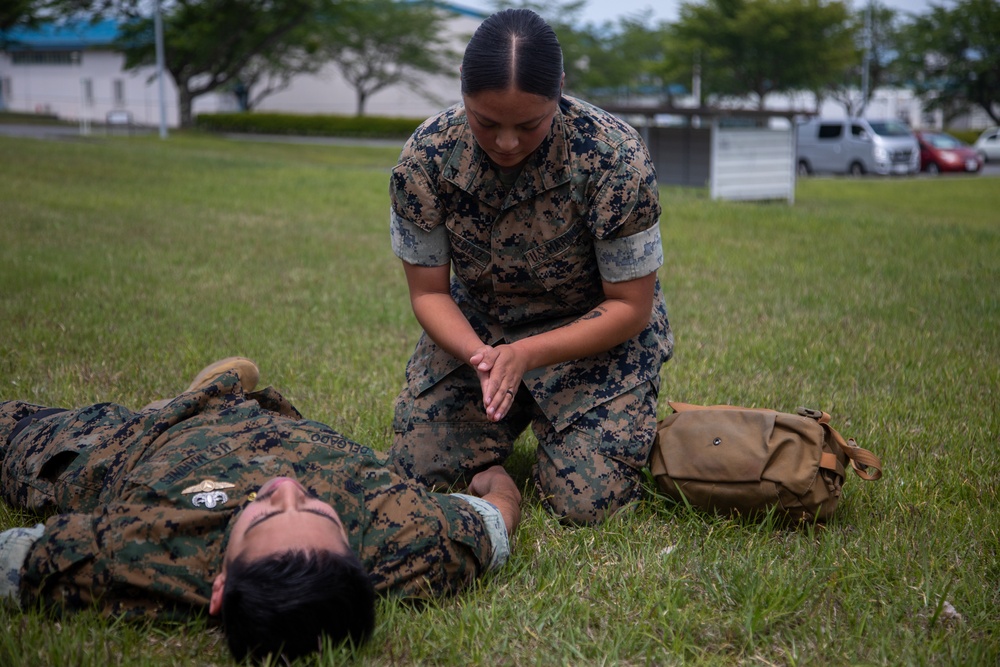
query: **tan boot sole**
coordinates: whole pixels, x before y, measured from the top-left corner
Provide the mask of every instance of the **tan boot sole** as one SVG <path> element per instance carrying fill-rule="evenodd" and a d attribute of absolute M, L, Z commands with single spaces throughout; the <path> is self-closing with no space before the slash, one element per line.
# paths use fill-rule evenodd
<path fill-rule="evenodd" d="M 209 384 L 220 375 L 231 370 L 235 370 L 242 383 L 244 391 L 249 392 L 254 390 L 259 379 L 259 369 L 252 360 L 242 357 L 229 357 L 212 363 L 200 371 L 185 391 L 189 392 L 197 390 Z"/>

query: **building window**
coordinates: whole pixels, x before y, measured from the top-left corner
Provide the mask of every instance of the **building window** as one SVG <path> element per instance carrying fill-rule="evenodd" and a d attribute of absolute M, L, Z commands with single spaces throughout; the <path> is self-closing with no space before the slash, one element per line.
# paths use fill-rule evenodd
<path fill-rule="evenodd" d="M 113 95 L 114 105 L 117 107 L 125 107 L 125 89 L 123 80 L 119 79 L 115 79 L 113 82 Z"/>
<path fill-rule="evenodd" d="M 46 65 L 65 66 L 78 65 L 80 62 L 80 51 L 14 51 L 11 53 L 12 65 Z"/>

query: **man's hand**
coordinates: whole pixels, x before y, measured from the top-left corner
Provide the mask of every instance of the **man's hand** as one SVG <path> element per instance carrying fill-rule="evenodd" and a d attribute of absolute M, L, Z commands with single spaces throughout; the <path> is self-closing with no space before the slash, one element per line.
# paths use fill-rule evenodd
<path fill-rule="evenodd" d="M 511 535 L 519 523 L 521 495 L 514 481 L 502 466 L 496 465 L 475 475 L 470 482 L 468 491 L 473 494 L 480 497 L 496 506 L 500 511 L 505 523 L 508 535 Z"/>

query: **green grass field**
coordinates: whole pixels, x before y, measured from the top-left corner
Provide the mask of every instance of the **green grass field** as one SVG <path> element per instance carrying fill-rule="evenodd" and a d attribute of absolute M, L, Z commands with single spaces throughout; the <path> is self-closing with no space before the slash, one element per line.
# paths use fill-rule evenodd
<path fill-rule="evenodd" d="M 827 410 L 839 430 L 883 458 L 886 476 L 874 484 L 848 478 L 843 502 L 828 526 L 784 529 L 774 523 L 705 516 L 654 496 L 598 528 L 564 529 L 541 509 L 527 482 L 533 442 L 525 436 L 507 467 L 526 488 L 525 515 L 509 565 L 466 594 L 420 607 L 383 601 L 374 640 L 354 655 L 344 649 L 326 651 L 317 664 L 400 665 L 997 665 L 1000 660 L 1000 507 L 1000 181 L 982 176 L 933 179 L 808 179 L 799 183 L 795 205 L 712 202 L 703 192 L 663 187 L 664 288 L 676 337 L 676 356 L 662 371 L 661 414 L 668 400 L 751 405 L 790 411 L 801 405 Z M 389 446 L 392 403 L 420 328 L 411 314 L 402 271 L 389 246 L 387 180 L 397 149 L 247 143 L 178 134 L 169 140 L 124 137 L 47 141 L 0 139 L 0 397 L 62 407 L 111 400 L 134 408 L 180 391 L 207 362 L 237 353 L 255 358 L 264 383 L 280 388 L 303 413 L 379 450 Z M 222 635 L 200 618 L 181 626 L 125 624 L 87 613 L 60 619 L 0 609 L 0 665 L 231 665 Z M 0 505 L 0 529 L 34 521 Z"/>

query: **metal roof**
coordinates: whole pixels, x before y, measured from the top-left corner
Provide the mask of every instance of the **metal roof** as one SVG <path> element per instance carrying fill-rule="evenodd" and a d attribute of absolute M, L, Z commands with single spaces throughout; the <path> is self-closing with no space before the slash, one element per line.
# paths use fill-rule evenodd
<path fill-rule="evenodd" d="M 102 20 L 96 22 L 82 21 L 42 24 L 36 28 L 18 27 L 0 33 L 0 47 L 7 51 L 39 50 L 56 51 L 78 50 L 111 45 L 119 34 L 118 22 L 113 20 Z"/>

